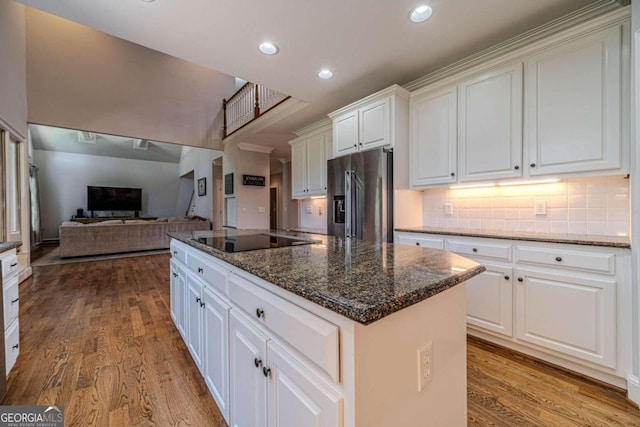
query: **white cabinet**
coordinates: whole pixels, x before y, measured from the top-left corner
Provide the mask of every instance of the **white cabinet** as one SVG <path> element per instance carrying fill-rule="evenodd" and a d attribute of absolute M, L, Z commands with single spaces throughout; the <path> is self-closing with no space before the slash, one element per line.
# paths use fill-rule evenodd
<path fill-rule="evenodd" d="M 407 103 L 409 93 L 398 85 L 394 85 L 331 113 L 329 115 L 333 122 L 333 154 L 335 158 L 358 151 L 384 146 L 395 146 L 396 140 L 396 126 L 406 126 L 403 106 Z"/>
<path fill-rule="evenodd" d="M 263 370 L 266 359 L 266 350 L 267 336 L 235 310 L 231 310 L 229 331 L 230 383 L 230 397 L 229 418 L 231 427 L 242 427 L 265 426 L 267 409 L 266 404 L 266 384 Z"/>
<path fill-rule="evenodd" d="M 5 361 L 6 373 L 8 376 L 16 361 L 20 351 L 19 338 L 19 294 L 18 261 L 15 248 L 1 254 L 0 255 L 0 263 L 2 266 L 2 271 L 4 323 L 5 349 Z"/>
<path fill-rule="evenodd" d="M 283 347 L 270 339 L 267 343 L 267 365 L 264 369 L 267 381 L 267 427 L 304 426 L 333 427 L 342 426 L 342 396 L 334 390 L 313 372 L 304 366 L 300 361 Z"/>
<path fill-rule="evenodd" d="M 457 88 L 455 86 L 424 92 L 417 95 L 412 95 L 410 103 L 410 115 L 411 187 L 419 187 L 456 182 L 457 154 Z"/>
<path fill-rule="evenodd" d="M 204 287 L 202 296 L 203 312 L 203 373 L 205 381 L 221 412 L 228 418 L 229 385 L 228 372 L 229 367 L 228 354 L 228 328 L 230 307 L 208 287 Z"/>
<path fill-rule="evenodd" d="M 630 339 L 630 332 L 627 326 L 631 308 L 628 296 L 631 292 L 630 251 L 625 249 L 549 243 L 515 241 L 500 239 L 405 232 L 396 232 L 396 243 L 415 245 L 419 241 L 444 241 L 445 249 L 478 262 L 486 267 L 486 271 L 467 281 L 467 319 L 468 333 L 554 363 L 617 386 L 623 386 L 630 358 L 626 344 Z"/>
<path fill-rule="evenodd" d="M 202 356 L 203 342 L 203 337 L 202 292 L 204 286 L 200 280 L 189 274 L 187 277 L 187 302 L 185 306 L 187 313 L 187 346 L 197 366 L 201 373 L 203 372 Z"/>
<path fill-rule="evenodd" d="M 527 143 L 529 151 L 529 174 L 534 175 L 609 170 L 620 170 L 622 165 L 621 110 L 621 53 L 622 27 L 618 25 L 543 51 L 527 60 L 526 96 L 527 113 Z"/>
<path fill-rule="evenodd" d="M 396 232 L 395 237 L 395 243 L 402 244 L 414 246 L 420 246 L 426 248 L 440 249 L 444 249 L 444 238 L 436 237 L 432 236 L 422 235 L 418 233 L 410 233 Z"/>
<path fill-rule="evenodd" d="M 484 262 L 480 259 L 473 259 L 486 267 L 486 271 L 472 278 L 467 281 L 467 321 L 469 325 L 477 327 L 509 337 L 513 337 L 513 271 L 511 267 Z"/>
<path fill-rule="evenodd" d="M 523 70 L 522 63 L 518 62 L 482 74 L 472 79 L 462 82 L 458 87 L 459 100 L 458 109 L 458 169 L 460 181 L 468 181 L 522 177 L 522 106 L 523 100 L 522 89 Z"/>
<path fill-rule="evenodd" d="M 516 338 L 521 340 L 609 368 L 616 368 L 616 281 L 612 278 L 594 276 L 585 277 L 549 270 L 542 271 L 520 268 L 516 272 L 517 329 Z"/>
<path fill-rule="evenodd" d="M 303 198 L 326 195 L 327 152 L 331 144 L 331 128 L 325 127 L 320 130 L 317 130 L 311 134 L 302 136 L 290 142 L 291 148 L 292 166 L 292 198 Z"/>
<path fill-rule="evenodd" d="M 313 425 L 330 427 L 341 425 L 341 413 L 342 397 L 289 351 L 269 338 L 267 331 L 248 320 L 242 315 L 233 311 L 230 324 L 231 396 L 230 420 L 232 426 L 300 426 Z"/>

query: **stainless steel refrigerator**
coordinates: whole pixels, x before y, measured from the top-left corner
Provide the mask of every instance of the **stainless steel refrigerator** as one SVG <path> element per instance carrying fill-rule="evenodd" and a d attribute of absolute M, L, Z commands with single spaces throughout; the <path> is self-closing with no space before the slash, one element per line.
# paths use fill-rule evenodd
<path fill-rule="evenodd" d="M 327 180 L 327 208 L 328 234 L 333 236 L 346 237 L 352 237 L 364 240 L 382 242 L 393 242 L 393 156 L 391 150 L 380 148 L 353 154 L 328 161 Z"/>

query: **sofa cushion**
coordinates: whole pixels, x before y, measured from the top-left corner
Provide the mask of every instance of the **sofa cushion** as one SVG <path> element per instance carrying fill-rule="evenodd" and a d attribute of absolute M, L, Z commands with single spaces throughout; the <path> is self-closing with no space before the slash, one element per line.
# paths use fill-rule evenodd
<path fill-rule="evenodd" d="M 88 225 L 95 226 L 110 225 L 123 224 L 123 221 L 121 220 L 104 220 L 106 221 L 95 222 L 87 224 Z"/>

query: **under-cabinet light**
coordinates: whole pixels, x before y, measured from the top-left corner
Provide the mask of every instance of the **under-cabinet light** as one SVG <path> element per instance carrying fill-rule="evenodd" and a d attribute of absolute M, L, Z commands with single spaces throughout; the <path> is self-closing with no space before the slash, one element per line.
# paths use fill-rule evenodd
<path fill-rule="evenodd" d="M 493 183 L 487 183 L 471 184 L 455 185 L 450 187 L 450 189 L 461 189 L 480 188 L 493 187 L 497 184 L 492 182 Z"/>
<path fill-rule="evenodd" d="M 501 182 L 497 184 L 500 186 L 509 186 L 528 185 L 541 184 L 556 183 L 560 181 L 560 179 L 544 179 L 542 180 L 517 181 Z"/>

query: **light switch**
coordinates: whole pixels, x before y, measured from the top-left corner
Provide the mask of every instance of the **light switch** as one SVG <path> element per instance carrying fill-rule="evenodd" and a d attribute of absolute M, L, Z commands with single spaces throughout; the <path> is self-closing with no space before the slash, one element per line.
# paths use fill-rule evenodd
<path fill-rule="evenodd" d="M 540 200 L 534 202 L 534 212 L 535 216 L 539 216 L 546 215 L 546 201 L 542 200 Z"/>
<path fill-rule="evenodd" d="M 306 213 L 309 214 L 313 214 L 313 207 L 311 206 L 307 206 L 306 209 Z"/>
<path fill-rule="evenodd" d="M 445 203 L 444 206 L 444 215 L 448 215 L 449 216 L 453 214 L 453 207 L 452 203 Z"/>
<path fill-rule="evenodd" d="M 265 211 L 265 207 L 258 207 L 258 212 L 261 213 L 265 213 L 266 209 Z"/>

